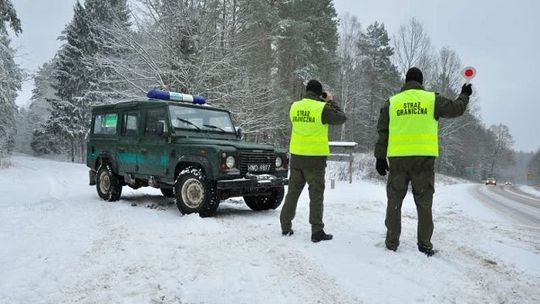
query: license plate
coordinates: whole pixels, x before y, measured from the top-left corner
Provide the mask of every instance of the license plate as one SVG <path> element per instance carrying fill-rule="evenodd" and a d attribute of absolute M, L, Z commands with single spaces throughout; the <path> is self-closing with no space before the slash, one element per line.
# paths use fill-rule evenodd
<path fill-rule="evenodd" d="M 248 171 L 251 172 L 265 172 L 270 171 L 270 164 L 248 164 Z"/>

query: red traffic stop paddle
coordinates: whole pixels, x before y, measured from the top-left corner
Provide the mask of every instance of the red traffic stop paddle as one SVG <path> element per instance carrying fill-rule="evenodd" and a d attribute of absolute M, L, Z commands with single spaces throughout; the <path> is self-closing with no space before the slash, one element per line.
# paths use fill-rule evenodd
<path fill-rule="evenodd" d="M 462 72 L 462 76 L 466 79 L 466 83 L 469 83 L 476 75 L 476 70 L 474 67 L 470 66 L 466 67 L 465 67 Z"/>

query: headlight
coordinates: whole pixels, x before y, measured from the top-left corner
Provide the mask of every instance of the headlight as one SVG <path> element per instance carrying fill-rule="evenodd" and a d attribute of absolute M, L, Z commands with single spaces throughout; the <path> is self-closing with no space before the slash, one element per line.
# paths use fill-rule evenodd
<path fill-rule="evenodd" d="M 276 157 L 275 162 L 275 164 L 276 168 L 280 168 L 283 164 L 283 160 L 282 159 L 280 156 Z"/>
<path fill-rule="evenodd" d="M 225 163 L 228 169 L 230 169 L 234 167 L 235 165 L 235 158 L 232 156 L 228 156 Z"/>

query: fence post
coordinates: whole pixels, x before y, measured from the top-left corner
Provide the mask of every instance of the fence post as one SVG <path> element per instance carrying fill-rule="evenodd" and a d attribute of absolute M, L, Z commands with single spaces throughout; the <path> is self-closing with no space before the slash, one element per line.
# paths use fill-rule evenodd
<path fill-rule="evenodd" d="M 352 181 L 352 174 L 353 160 L 353 156 L 351 152 L 351 154 L 349 164 L 349 182 L 351 185 Z"/>

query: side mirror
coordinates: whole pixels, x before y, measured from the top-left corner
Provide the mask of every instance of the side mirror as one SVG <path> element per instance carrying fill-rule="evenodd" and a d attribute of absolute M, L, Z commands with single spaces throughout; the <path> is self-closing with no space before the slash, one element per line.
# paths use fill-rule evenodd
<path fill-rule="evenodd" d="M 235 127 L 235 129 L 237 136 L 239 139 L 243 139 L 243 135 L 242 128 L 240 127 Z"/>

